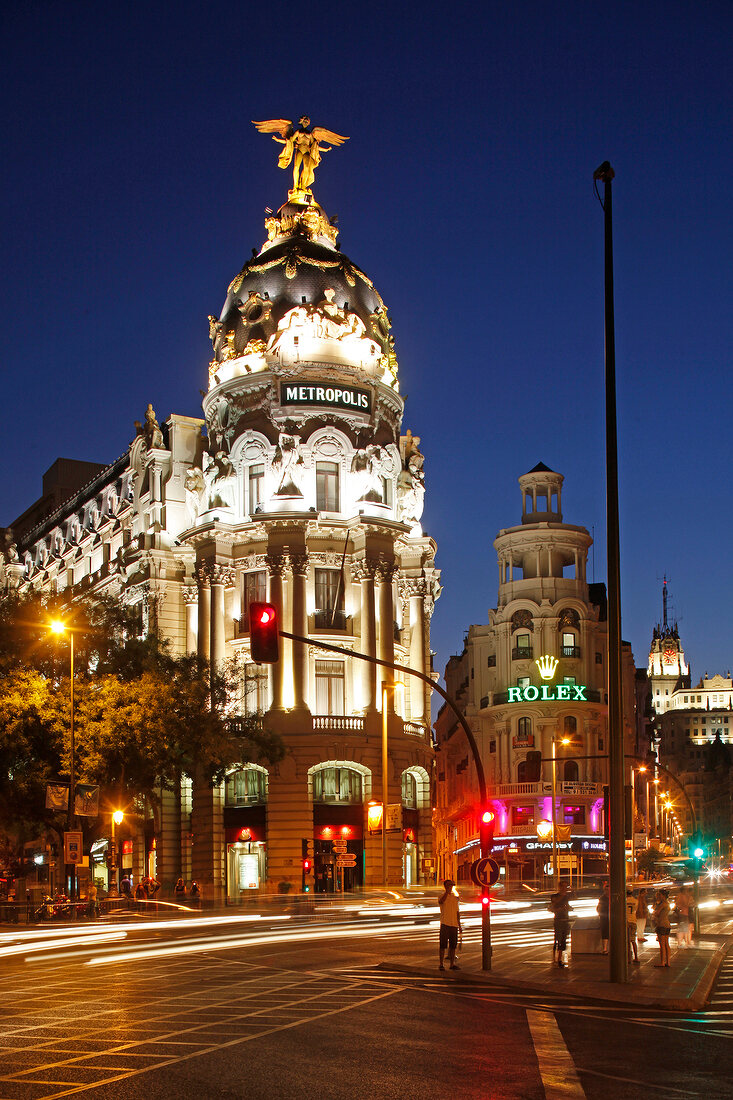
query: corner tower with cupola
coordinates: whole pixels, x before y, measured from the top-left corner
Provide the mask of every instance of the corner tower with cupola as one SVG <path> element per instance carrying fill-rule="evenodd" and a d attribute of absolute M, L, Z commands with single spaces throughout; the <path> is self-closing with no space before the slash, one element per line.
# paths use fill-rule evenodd
<path fill-rule="evenodd" d="M 419 437 L 402 431 L 403 403 L 388 311 L 372 280 L 338 248 L 336 226 L 306 187 L 293 187 L 285 204 L 265 221 L 266 240 L 231 282 L 220 317 L 209 316 L 213 352 L 204 407 L 209 445 L 201 466 L 188 474 L 189 529 L 181 533 L 180 544 L 195 548 L 196 586 L 190 597 L 190 647 L 216 661 L 237 653 L 250 689 L 245 702 L 265 709 L 265 724 L 284 737 L 288 755 L 268 776 L 266 812 L 227 803 L 226 792 L 194 792 L 194 834 L 199 820 L 214 816 L 226 838 L 227 868 L 221 863 L 221 883 L 231 892 L 256 853 L 269 882 L 301 886 L 301 854 L 312 855 L 317 891 L 336 886 L 333 839 L 345 838 L 356 865 L 344 871 L 347 888 L 381 881 L 381 834 L 367 831 L 368 803 L 381 800 L 381 710 L 385 699 L 389 729 L 389 799 L 400 810 L 389 838 L 389 881 L 395 884 L 419 881 L 421 860 L 431 855 L 429 789 L 431 762 L 429 687 L 420 678 L 408 677 L 404 691 L 392 689 L 394 674 L 347 651 L 407 664 L 422 674 L 430 671 L 429 624 L 439 587 L 434 543 L 422 530 L 424 471 Z M 278 608 L 284 630 L 310 638 L 312 644 L 283 640 L 280 661 L 268 671 L 250 663 L 248 606 L 255 599 L 268 599 Z M 318 650 L 319 640 L 341 646 L 343 655 Z M 266 841 L 266 852 L 252 853 L 253 837 Z"/>
<path fill-rule="evenodd" d="M 690 671 L 681 642 L 677 622 L 670 623 L 668 617 L 668 592 L 666 574 L 663 581 L 663 611 L 662 620 L 654 629 L 650 649 L 647 673 L 650 687 L 651 703 L 654 710 L 658 715 L 669 709 L 675 691 L 690 686 Z"/>

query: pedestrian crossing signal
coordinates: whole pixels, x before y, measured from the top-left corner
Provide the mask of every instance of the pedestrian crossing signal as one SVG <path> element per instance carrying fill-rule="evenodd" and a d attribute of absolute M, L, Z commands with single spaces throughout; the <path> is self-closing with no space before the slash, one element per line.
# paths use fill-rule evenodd
<path fill-rule="evenodd" d="M 493 811 L 489 809 L 484 809 L 481 814 L 479 826 L 480 851 L 482 857 L 489 855 L 493 847 L 493 841 L 495 822 L 495 815 Z"/>
<path fill-rule="evenodd" d="M 253 602 L 249 604 L 250 632 L 250 643 L 252 660 L 256 663 L 263 664 L 277 663 L 279 659 L 279 627 L 276 607 L 262 602 Z"/>

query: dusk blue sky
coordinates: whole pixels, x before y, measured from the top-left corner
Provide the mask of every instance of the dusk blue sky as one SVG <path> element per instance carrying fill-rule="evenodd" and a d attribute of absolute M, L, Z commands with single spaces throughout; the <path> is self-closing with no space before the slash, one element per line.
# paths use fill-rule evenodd
<path fill-rule="evenodd" d="M 407 409 L 403 425 L 421 437 L 426 463 L 425 529 L 436 539 L 444 589 L 433 618 L 433 646 L 440 671 L 472 623 L 484 622 L 497 597 L 496 532 L 521 520 L 517 477 L 541 461 L 565 474 L 564 518 L 595 533 L 588 577 L 606 580 L 603 379 L 603 216 L 592 186 L 592 172 L 605 158 L 613 163 L 623 625 L 638 664 L 645 664 L 665 571 L 693 677 L 733 667 L 731 627 L 731 262 L 733 243 L 730 69 L 733 7 L 727 2 L 362 4 L 71 3 L 6 0 L 0 13 L 2 134 L 2 346 L 5 413 L 0 523 L 8 524 L 40 494 L 42 473 L 60 456 L 108 463 L 124 452 L 149 401 L 162 421 L 172 412 L 198 416 L 211 352 L 206 314 L 219 314 L 231 278 L 264 238 L 264 209 L 284 202 L 290 176 L 276 168 L 276 145 L 253 129 L 250 119 L 309 117 L 351 139 L 324 157 L 313 191 L 339 220 L 342 250 L 372 277 L 390 309 Z"/>

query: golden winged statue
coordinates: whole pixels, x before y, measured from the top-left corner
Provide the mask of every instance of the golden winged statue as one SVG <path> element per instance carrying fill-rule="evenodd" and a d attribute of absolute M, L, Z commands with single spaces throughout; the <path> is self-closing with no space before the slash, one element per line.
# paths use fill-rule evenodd
<path fill-rule="evenodd" d="M 293 190 L 298 191 L 309 191 L 314 179 L 315 170 L 320 163 L 322 152 L 330 151 L 331 147 L 340 145 L 350 139 L 318 126 L 309 129 L 311 120 L 306 116 L 302 116 L 296 128 L 291 120 L 275 119 L 253 123 L 259 132 L 272 134 L 273 140 L 285 146 L 278 159 L 278 167 L 285 169 L 293 162 Z"/>

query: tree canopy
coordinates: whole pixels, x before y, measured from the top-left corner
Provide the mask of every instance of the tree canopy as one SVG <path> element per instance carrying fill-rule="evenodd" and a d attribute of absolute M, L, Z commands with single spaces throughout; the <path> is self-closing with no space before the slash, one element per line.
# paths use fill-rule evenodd
<path fill-rule="evenodd" d="M 232 718 L 242 691 L 242 676 L 233 662 L 215 670 L 197 656 L 176 656 L 154 629 L 142 638 L 138 625 L 121 604 L 110 600 L 85 601 L 65 609 L 54 599 L 10 596 L 0 602 L 0 828 L 16 836 L 60 824 L 60 816 L 45 809 L 45 783 L 67 779 L 70 772 L 70 668 L 68 635 L 52 636 L 48 625 L 58 617 L 74 632 L 75 782 L 96 784 L 116 799 L 159 801 L 161 789 L 173 789 L 182 776 L 217 783 L 231 766 L 243 762 L 274 763 L 284 756 L 282 739 L 262 728 L 260 715 Z"/>

